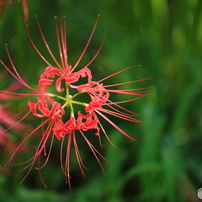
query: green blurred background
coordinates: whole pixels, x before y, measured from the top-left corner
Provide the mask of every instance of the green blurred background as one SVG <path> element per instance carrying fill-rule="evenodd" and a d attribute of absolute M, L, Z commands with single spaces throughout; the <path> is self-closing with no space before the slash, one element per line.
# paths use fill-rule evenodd
<path fill-rule="evenodd" d="M 35 44 L 49 62 L 53 62 L 42 41 L 39 33 L 35 17 L 37 14 L 45 36 L 54 54 L 58 56 L 54 16 L 60 16 L 60 8 L 66 17 L 69 63 L 74 64 L 82 51 L 93 27 L 97 15 L 101 14 L 100 20 L 94 36 L 85 56 L 79 66 L 80 68 L 90 60 L 100 45 L 105 30 L 107 30 L 107 37 L 102 51 L 90 67 L 96 79 L 100 79 L 112 73 L 133 65 L 141 64 L 141 66 L 125 72 L 106 81 L 106 84 L 115 83 L 146 78 L 153 78 L 150 80 L 128 85 L 131 89 L 149 86 L 153 86 L 153 91 L 152 97 L 147 97 L 122 105 L 140 115 L 139 120 L 144 121 L 148 124 L 132 123 L 112 118 L 112 120 L 133 137 L 143 142 L 140 143 L 134 142 L 125 137 L 104 121 L 102 122 L 108 134 L 114 143 L 121 151 L 115 150 L 107 141 L 103 140 L 106 147 L 98 150 L 112 163 L 103 162 L 106 174 L 104 176 L 89 147 L 78 138 L 81 153 L 86 166 L 92 168 L 86 172 L 87 178 L 82 176 L 77 165 L 76 159 L 72 156 L 71 168 L 72 182 L 72 190 L 69 190 L 61 170 L 59 160 L 59 144 L 56 140 L 48 163 L 42 171 L 42 175 L 48 186 L 47 190 L 43 187 L 37 172 L 34 168 L 22 184 L 20 182 L 26 172 L 18 172 L 19 168 L 14 168 L 16 172 L 15 176 L 10 176 L 0 173 L 0 201 L 13 202 L 41 201 L 58 202 L 68 201 L 75 202 L 87 202 L 101 201 L 114 202 L 137 201 L 163 202 L 186 201 L 191 202 L 200 201 L 197 197 L 197 190 L 202 187 L 202 152 L 201 141 L 202 119 L 201 115 L 202 95 L 201 91 L 202 79 L 202 0 L 196 0 L 99 0 L 95 1 L 85 0 L 65 0 L 61 1 L 51 0 L 27 0 L 29 11 L 29 30 Z M 21 3 L 14 3 L 7 12 L 3 13 L 0 26 L 0 58 L 5 64 L 9 65 L 4 44 L 8 43 L 8 47 L 18 71 L 32 87 L 36 87 L 39 76 L 47 65 L 43 61 L 37 54 L 30 43 L 26 33 Z M 18 111 L 26 105 L 26 99 L 12 104 L 11 109 Z M 1 165 L 4 165 L 9 156 L 1 147 Z M 1 89 L 14 80 L 9 76 L 1 82 Z M 16 162 L 24 162 L 27 158 L 22 154 L 17 154 Z M 99 148 L 99 143 L 89 133 L 85 135 Z M 34 127 L 39 123 L 33 119 L 26 122 Z M 125 96 L 117 96 L 116 99 L 123 100 Z M 31 92 L 24 88 L 23 92 Z M 1 65 L 0 70 L 5 69 Z"/>

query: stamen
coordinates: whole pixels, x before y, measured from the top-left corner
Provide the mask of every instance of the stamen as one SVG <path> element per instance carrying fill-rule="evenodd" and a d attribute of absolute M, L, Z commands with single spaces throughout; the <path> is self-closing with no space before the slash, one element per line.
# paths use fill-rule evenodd
<path fill-rule="evenodd" d="M 81 54 L 75 65 L 73 67 L 71 71 L 72 73 L 76 67 L 77 67 L 85 53 L 90 43 L 93 36 L 99 20 L 100 15 L 98 15 L 92 31 L 88 40 L 84 48 L 84 49 Z"/>
<path fill-rule="evenodd" d="M 44 59 L 44 61 L 48 66 L 52 66 L 44 57 L 37 48 L 33 41 L 29 32 L 28 25 L 27 23 L 26 25 L 26 29 L 28 36 L 29 39 L 31 43 L 35 50 L 42 59 L 43 61 Z"/>
<path fill-rule="evenodd" d="M 58 67 L 62 70 L 62 68 L 59 63 L 58 63 L 51 50 L 44 36 L 42 29 L 38 20 L 38 18 L 36 15 L 37 23 L 38 27 L 42 38 L 47 49 L 52 58 Z"/>
<path fill-rule="evenodd" d="M 125 71 L 135 67 L 138 67 L 142 65 L 134 65 L 136 66 L 132 66 L 127 68 L 114 73 L 98 81 L 100 83 L 105 80 L 113 76 Z"/>

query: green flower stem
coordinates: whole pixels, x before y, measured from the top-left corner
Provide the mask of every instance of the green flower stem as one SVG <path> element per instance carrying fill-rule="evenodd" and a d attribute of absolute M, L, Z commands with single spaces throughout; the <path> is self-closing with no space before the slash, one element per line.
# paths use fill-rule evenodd
<path fill-rule="evenodd" d="M 68 105 L 70 106 L 70 114 L 73 118 L 74 116 L 74 109 L 71 101 L 67 101 L 66 99 L 66 102 L 62 105 L 62 109 L 63 108 Z"/>
<path fill-rule="evenodd" d="M 69 95 L 69 92 L 68 87 L 67 85 L 66 92 L 66 97 L 63 97 L 55 94 L 51 94 L 51 97 L 55 97 L 65 101 L 69 100 L 71 103 L 71 100 L 74 100 L 72 99 L 78 96 L 78 95 L 84 93 L 84 91 L 80 91 L 73 95 L 74 96 Z"/>
<path fill-rule="evenodd" d="M 81 102 L 72 100 L 75 96 L 76 98 L 76 94 L 73 96 L 72 97 L 70 96 L 67 98 L 62 97 L 54 94 L 52 94 L 52 97 L 54 97 L 64 100 L 65 102 L 62 107 L 64 108 L 65 106 L 69 104 L 69 105 L 73 103 L 74 104 L 76 104 L 81 105 L 86 107 L 87 105 L 88 107 L 88 104 L 84 102 Z M 77 93 L 78 96 L 80 93 Z"/>
<path fill-rule="evenodd" d="M 66 90 L 66 98 L 69 98 L 69 88 L 67 84 L 65 82 Z"/>
<path fill-rule="evenodd" d="M 61 99 L 65 101 L 67 101 L 67 98 L 54 94 L 53 93 L 51 97 L 55 97 Z"/>
<path fill-rule="evenodd" d="M 84 91 L 80 91 L 75 94 L 72 97 L 69 93 L 69 88 L 67 84 L 66 85 L 66 96 L 64 97 L 54 94 L 51 94 L 51 97 L 54 97 L 62 100 L 66 102 L 62 105 L 62 109 L 63 108 L 68 105 L 69 105 L 70 109 L 70 113 L 73 118 L 74 116 L 74 111 L 73 104 L 75 104 L 80 105 L 85 107 L 89 105 L 88 104 L 84 102 L 74 101 L 73 98 L 74 98 L 83 93 L 84 93 Z"/>
<path fill-rule="evenodd" d="M 63 108 L 69 104 L 69 102 L 67 101 L 62 105 L 62 109 Z"/>
<path fill-rule="evenodd" d="M 84 91 L 80 91 L 78 92 L 72 96 L 72 99 L 79 95 L 80 94 L 84 93 Z"/>
<path fill-rule="evenodd" d="M 89 105 L 88 104 L 84 102 L 80 102 L 72 100 L 71 103 L 80 105 L 85 107 Z"/>
<path fill-rule="evenodd" d="M 74 109 L 72 103 L 71 102 L 69 103 L 70 109 L 70 114 L 73 118 L 74 116 Z"/>

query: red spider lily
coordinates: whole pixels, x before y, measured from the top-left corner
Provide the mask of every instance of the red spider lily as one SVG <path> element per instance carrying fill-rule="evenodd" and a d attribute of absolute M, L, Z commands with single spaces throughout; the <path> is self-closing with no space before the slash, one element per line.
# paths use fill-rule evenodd
<path fill-rule="evenodd" d="M 9 9 L 11 6 L 13 2 L 11 1 L 2 1 L 4 0 L 0 1 L 0 23 L 1 21 L 1 14 L 2 14 L 8 10 L 9 10 Z M 3 7 L 7 6 L 6 7 L 6 8 Z"/>
<path fill-rule="evenodd" d="M 30 131 L 30 133 L 33 129 L 28 125 L 20 122 L 16 119 L 15 120 L 16 115 L 14 115 L 11 111 L 6 109 L 12 104 L 4 103 L 4 101 L 10 100 L 14 101 L 22 98 L 20 96 L 16 97 L 13 96 L 6 93 L 1 92 L 0 95 L 0 144 L 2 148 L 8 150 L 9 153 L 13 153 L 16 150 L 17 146 L 16 138 L 15 138 L 13 133 L 12 134 L 6 129 L 4 128 L 13 128 L 13 132 L 17 133 L 22 134 L 24 134 L 24 131 Z M 4 91 L 9 92 L 15 92 L 15 91 L 20 89 L 22 84 L 18 83 L 13 83 Z M 8 175 L 13 176 L 14 172 L 1 166 L 0 167 L 0 172 Z M 6 76 L 7 72 L 3 71 L 0 75 L 0 81 Z M 28 150 L 26 149 L 28 148 L 21 147 L 18 151 L 18 152 L 23 153 Z M 15 126 L 15 127 L 12 126 L 16 125 Z"/>
<path fill-rule="evenodd" d="M 14 139 L 14 138 L 13 134 L 9 133 L 7 129 L 5 129 L 5 127 L 8 128 L 13 127 L 14 124 L 16 127 L 12 130 L 17 133 L 22 133 L 25 131 L 31 131 L 31 127 L 25 124 L 21 123 L 18 123 L 18 121 L 16 119 L 12 118 L 10 118 L 14 116 L 12 112 L 11 111 L 6 109 L 11 104 L 3 103 L 3 101 L 8 100 L 16 100 L 13 96 L 2 92 L 0 95 L 0 144 L 2 148 L 6 149 L 11 153 L 16 150 L 17 145 Z M 12 83 L 6 90 L 6 91 L 13 92 L 17 90 L 21 87 L 21 84 L 17 83 Z M 14 174 L 13 172 L 9 170 L 5 170 L 1 165 L 0 167 L 0 172 L 4 173 L 8 175 L 12 175 Z M 7 72 L 5 71 L 1 73 L 0 74 L 0 81 L 4 78 Z M 23 151 L 24 153 L 24 148 L 22 149 L 21 147 L 21 152 Z M 18 124 L 16 126 L 16 124 L 17 122 Z"/>
<path fill-rule="evenodd" d="M 7 1 L 1 0 L 0 3 L 0 8 L 6 5 L 11 4 L 14 2 L 12 1 Z"/>
<path fill-rule="evenodd" d="M 12 125 L 16 125 L 14 129 L 16 132 L 31 131 L 31 127 L 25 124 L 21 123 L 20 123 L 12 116 L 16 116 L 10 111 L 6 109 L 11 105 L 7 103 L 3 103 L 3 101 L 8 100 L 16 100 L 21 98 L 19 97 L 14 97 L 11 95 L 2 91 L 0 95 L 0 124 L 3 126 L 0 126 L 0 145 L 12 151 L 16 149 L 16 147 L 14 143 L 12 135 L 9 132 L 8 134 L 8 130 L 5 130 L 4 127 L 9 128 L 14 126 Z M 13 83 L 4 91 L 9 92 L 13 92 L 20 89 L 21 88 L 21 84 L 19 83 Z M 1 73 L 0 74 L 0 80 L 4 78 L 7 72 L 5 71 Z"/>
<path fill-rule="evenodd" d="M 89 45 L 95 31 L 98 21 L 99 15 L 83 51 L 74 66 L 69 65 L 68 61 L 66 41 L 66 27 L 65 18 L 61 18 L 60 29 L 59 29 L 56 17 L 56 33 L 60 58 L 60 64 L 55 58 L 46 40 L 41 27 L 37 19 L 39 30 L 44 43 L 56 66 L 50 64 L 36 47 L 31 37 L 27 25 L 27 30 L 28 36 L 35 50 L 48 66 L 41 75 L 38 84 L 38 89 L 34 89 L 24 81 L 17 71 L 12 60 L 6 44 L 6 51 L 12 67 L 12 72 L 1 60 L 0 62 L 13 77 L 23 85 L 33 91 L 33 93 L 27 94 L 10 92 L 1 90 L 1 92 L 14 96 L 39 96 L 33 101 L 28 101 L 28 112 L 21 118 L 19 122 L 26 118 L 28 114 L 32 114 L 38 118 L 43 119 L 41 124 L 30 133 L 24 139 L 10 158 L 7 164 L 8 167 L 19 148 L 23 145 L 26 140 L 31 137 L 40 129 L 42 130 L 42 137 L 33 157 L 25 162 L 17 165 L 28 164 L 22 170 L 29 168 L 29 170 L 23 179 L 24 180 L 31 170 L 34 165 L 36 160 L 38 160 L 38 168 L 39 172 L 46 164 L 49 158 L 53 144 L 54 138 L 61 140 L 60 161 L 63 172 L 70 189 L 70 154 L 72 145 L 73 145 L 76 157 L 82 174 L 85 176 L 84 169 L 88 169 L 84 165 L 79 150 L 76 138 L 76 130 L 83 137 L 99 164 L 104 173 L 104 169 L 99 158 L 100 157 L 107 161 L 98 151 L 86 137 L 84 132 L 91 129 L 96 130 L 95 134 L 98 138 L 101 147 L 103 147 L 100 137 L 102 133 L 116 149 L 103 127 L 100 121 L 101 117 L 114 127 L 121 133 L 132 140 L 138 141 L 130 136 L 117 125 L 107 117 L 108 114 L 127 121 L 134 122 L 145 123 L 136 119 L 138 115 L 126 109 L 118 104 L 132 101 L 150 95 L 145 92 L 149 87 L 138 89 L 132 89 L 118 90 L 113 88 L 121 85 L 128 84 L 149 79 L 144 79 L 113 84 L 106 86 L 103 82 L 111 77 L 133 68 L 137 66 L 129 67 L 106 77 L 98 81 L 93 81 L 93 77 L 91 71 L 88 67 L 95 59 L 99 53 L 104 43 L 106 32 L 98 50 L 90 61 L 81 69 L 75 72 L 75 70 L 85 53 Z M 133 99 L 116 102 L 109 100 L 111 93 L 125 94 L 134 96 Z M 40 166 L 40 156 L 45 152 L 48 139 L 51 139 L 50 148 L 44 164 Z M 78 101 L 79 95 L 88 94 L 90 101 L 87 103 L 83 101 Z M 48 86 L 55 84 L 57 94 L 49 93 Z M 85 114 L 75 110 L 76 105 L 82 106 L 85 112 Z M 63 157 L 63 148 L 65 140 L 67 141 L 67 148 L 65 153 L 66 157 Z M 82 81 L 82 78 L 86 78 L 88 82 L 81 85 L 76 85 L 78 81 Z M 73 89 L 78 91 L 74 95 L 70 94 Z M 68 121 L 64 121 L 64 117 L 69 117 Z M 42 181 L 45 187 L 46 186 L 43 180 Z M 56 99 L 61 101 L 56 101 Z"/>
<path fill-rule="evenodd" d="M 16 1 L 11 1 L 1 0 L 0 3 L 0 14 L 4 13 L 5 12 L 10 8 L 12 4 L 18 2 Z M 3 9 L 6 5 L 7 7 L 4 9 Z"/>
<path fill-rule="evenodd" d="M 0 3 L 0 14 L 4 13 L 5 12 L 10 8 L 13 3 L 21 2 L 19 0 L 17 1 L 11 1 L 1 0 Z M 27 0 L 21 0 L 22 4 L 22 6 L 24 17 L 24 21 L 27 22 L 29 18 L 29 13 L 28 9 Z M 4 9 L 3 9 L 6 5 L 7 7 Z"/>

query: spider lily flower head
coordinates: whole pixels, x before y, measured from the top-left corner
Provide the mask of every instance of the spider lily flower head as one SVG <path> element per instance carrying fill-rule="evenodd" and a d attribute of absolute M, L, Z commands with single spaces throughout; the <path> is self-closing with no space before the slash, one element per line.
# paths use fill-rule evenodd
<path fill-rule="evenodd" d="M 12 1 L 0 0 L 0 15 L 7 11 L 8 10 L 9 10 L 13 3 L 17 3 L 21 1 L 20 0 L 16 1 Z M 27 2 L 27 0 L 21 0 L 23 12 L 24 17 L 24 21 L 27 22 L 29 19 L 29 12 Z"/>
<path fill-rule="evenodd" d="M 17 3 L 19 1 L 12 1 L 0 0 L 0 22 L 1 20 L 1 14 L 2 14 L 7 11 L 9 10 L 13 3 Z"/>
<path fill-rule="evenodd" d="M 41 129 L 41 139 L 37 148 L 32 158 L 21 164 L 27 164 L 22 170 L 29 168 L 29 169 L 23 180 L 26 178 L 37 160 L 38 160 L 38 165 L 36 169 L 39 171 L 46 165 L 50 156 L 54 139 L 61 141 L 60 157 L 61 169 L 65 176 L 67 182 L 71 189 L 70 178 L 70 159 L 71 147 L 74 147 L 75 153 L 81 173 L 85 176 L 84 169 L 87 169 L 82 160 L 76 138 L 76 132 L 82 136 L 98 162 L 104 173 L 104 169 L 99 158 L 105 159 L 84 134 L 91 129 L 95 130 L 95 134 L 98 138 L 101 147 L 104 147 L 101 141 L 101 135 L 105 136 L 112 146 L 118 149 L 111 141 L 100 120 L 103 119 L 125 136 L 134 141 L 139 141 L 130 136 L 111 120 L 106 115 L 110 115 L 126 121 L 144 123 L 136 119 L 138 115 L 121 106 L 120 104 L 132 101 L 147 96 L 151 95 L 144 90 L 149 88 L 117 90 L 113 88 L 127 84 L 131 84 L 138 81 L 149 80 L 144 79 L 113 84 L 105 86 L 104 81 L 116 75 L 124 72 L 138 66 L 132 66 L 112 74 L 98 81 L 94 81 L 92 73 L 89 67 L 98 55 L 104 43 L 106 31 L 100 46 L 95 54 L 92 58 L 83 68 L 76 70 L 77 67 L 84 55 L 90 43 L 98 23 L 99 15 L 98 16 L 89 38 L 80 56 L 74 65 L 68 64 L 68 58 L 66 40 L 66 23 L 64 17 L 60 19 L 60 28 L 55 16 L 56 35 L 60 59 L 60 62 L 57 61 L 48 44 L 44 35 L 38 19 L 37 22 L 40 34 L 45 45 L 55 64 L 55 66 L 48 62 L 36 46 L 29 33 L 28 24 L 26 27 L 29 39 L 35 50 L 47 65 L 44 71 L 41 75 L 38 81 L 38 89 L 34 89 L 22 79 L 14 65 L 7 47 L 6 49 L 13 71 L 11 71 L 1 60 L 0 62 L 11 75 L 23 85 L 34 92 L 28 94 L 18 93 L 11 93 L 7 91 L 1 91 L 14 96 L 38 96 L 36 99 L 28 101 L 28 112 L 19 120 L 21 121 L 31 114 L 37 118 L 42 119 L 42 123 L 27 135 L 10 158 L 7 164 L 8 167 L 18 149 L 22 146 L 27 139 L 32 137 L 37 131 Z M 111 101 L 109 96 L 113 93 L 124 94 L 135 96 L 131 99 L 122 101 Z M 51 139 L 50 148 L 44 164 L 40 166 L 40 157 L 46 149 L 46 146 L 49 139 Z M 86 102 L 82 100 L 82 94 L 87 94 L 90 101 Z M 48 87 L 54 85 L 56 93 L 49 92 Z M 77 105 L 84 108 L 83 112 L 74 110 Z M 84 77 L 87 82 L 78 85 L 76 81 L 83 81 Z M 63 148 L 66 141 L 65 158 Z M 41 177 L 41 179 L 45 187 L 46 185 Z M 76 91 L 75 95 L 71 93 Z M 65 117 L 69 117 L 67 121 Z"/>
<path fill-rule="evenodd" d="M 5 12 L 9 9 L 11 4 L 17 1 L 9 1 L 1 0 L 0 3 L 0 9 L 1 7 L 0 13 L 1 15 L 4 11 Z M 8 7 L 3 10 L 2 8 L 4 8 L 4 6 L 10 6 Z"/>
<path fill-rule="evenodd" d="M 0 145 L 6 149 L 13 152 L 16 148 L 16 144 L 11 133 L 9 133 L 8 129 L 4 129 L 7 128 L 13 128 L 13 131 L 17 133 L 23 133 L 23 131 L 31 131 L 31 127 L 26 124 L 20 123 L 16 118 L 15 120 L 16 115 L 10 110 L 7 109 L 11 106 L 11 103 L 6 102 L 4 102 L 9 100 L 11 101 L 15 101 L 21 98 L 19 96 L 15 97 L 7 93 L 8 92 L 14 92 L 20 89 L 22 84 L 14 82 L 16 83 L 11 83 L 9 87 L 0 93 L 0 139 Z M 6 76 L 7 72 L 6 71 L 2 71 L 4 72 L 0 73 L 0 81 Z M 12 126 L 15 125 L 15 127 Z M 6 93 L 3 92 L 5 91 Z"/>

